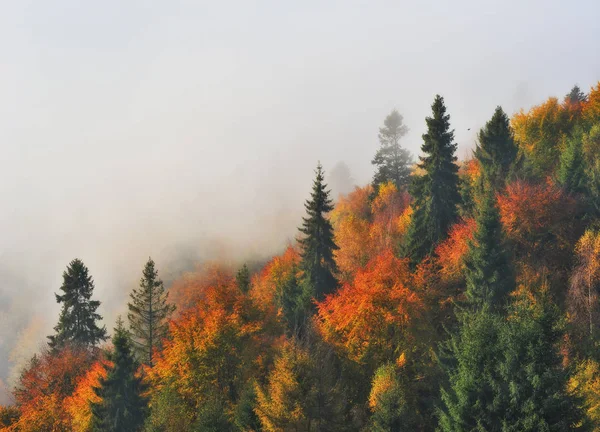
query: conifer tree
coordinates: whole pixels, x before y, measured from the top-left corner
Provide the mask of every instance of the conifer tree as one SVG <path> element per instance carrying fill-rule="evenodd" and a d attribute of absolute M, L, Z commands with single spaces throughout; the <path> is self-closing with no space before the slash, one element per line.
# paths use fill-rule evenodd
<path fill-rule="evenodd" d="M 492 117 L 480 131 L 478 136 L 479 142 L 475 151 L 475 157 L 479 160 L 486 178 L 495 190 L 504 185 L 509 175 L 512 165 L 517 158 L 518 149 L 514 141 L 513 135 L 510 125 L 510 120 L 499 105 L 495 111 Z"/>
<path fill-rule="evenodd" d="M 403 124 L 403 117 L 397 110 L 393 110 L 384 121 L 384 126 L 379 129 L 379 135 L 380 147 L 372 161 L 377 170 L 374 176 L 373 185 L 375 193 L 377 192 L 379 185 L 392 181 L 399 190 L 408 183 L 412 158 L 409 152 L 400 146 L 400 139 L 408 132 L 408 128 Z"/>
<path fill-rule="evenodd" d="M 60 289 L 64 294 L 55 294 L 57 302 L 62 305 L 58 324 L 54 328 L 56 334 L 48 337 L 50 348 L 59 348 L 65 344 L 70 343 L 90 348 L 107 339 L 105 327 L 100 328 L 97 323 L 103 318 L 96 311 L 100 305 L 99 301 L 91 300 L 94 288 L 94 282 L 82 260 L 74 259 L 63 273 L 63 283 Z"/>
<path fill-rule="evenodd" d="M 457 146 L 453 141 L 454 133 L 450 128 L 449 117 L 446 113 L 443 97 L 437 95 L 432 106 L 433 116 L 426 119 L 428 130 L 423 136 L 424 143 L 421 148 L 425 155 L 420 157 L 419 168 L 425 172 L 422 176 L 414 177 L 411 186 L 411 193 L 414 198 L 414 212 L 408 229 L 404 246 L 404 253 L 410 260 L 413 267 L 426 256 L 432 254 L 437 243 L 445 238 L 450 227 L 457 217 L 460 199 L 458 169 L 455 153 Z"/>
<path fill-rule="evenodd" d="M 500 369 L 502 376 L 503 388 L 506 393 L 507 408 L 503 415 L 503 432 L 562 431 L 587 430 L 582 409 L 582 402 L 573 394 L 568 391 L 567 386 L 571 371 L 564 366 L 560 350 L 560 345 L 564 336 L 564 321 L 557 306 L 550 298 L 546 287 L 541 287 L 534 296 L 526 295 L 519 297 L 510 310 L 508 324 L 504 326 L 501 343 L 503 354 Z"/>
<path fill-rule="evenodd" d="M 146 390 L 146 386 L 137 372 L 139 365 L 135 359 L 129 334 L 124 327 L 121 319 L 119 317 L 112 339 L 114 350 L 107 354 L 111 366 L 105 366 L 107 373 L 106 378 L 100 379 L 100 386 L 93 389 L 101 401 L 91 404 L 93 432 L 134 432 L 141 431 L 147 414 L 147 401 L 143 394 Z"/>
<path fill-rule="evenodd" d="M 236 284 L 239 290 L 244 293 L 248 293 L 250 289 L 251 283 L 250 272 L 247 264 L 244 264 L 238 271 L 236 275 Z"/>
<path fill-rule="evenodd" d="M 579 104 L 583 102 L 587 101 L 587 95 L 581 91 L 580 87 L 578 85 L 574 85 L 572 89 L 570 91 L 565 97 L 565 102 L 567 102 L 573 104 Z"/>
<path fill-rule="evenodd" d="M 443 347 L 442 354 L 448 353 L 446 358 L 442 357 L 442 365 L 448 374 L 450 388 L 441 390 L 443 406 L 438 412 L 439 422 L 439 430 L 444 432 L 483 431 L 502 431 L 501 419 L 506 408 L 505 394 L 502 394 L 502 381 L 498 369 L 499 359 L 502 354 L 502 348 L 499 342 L 502 324 L 502 320 L 499 315 L 491 312 L 487 304 L 480 310 L 459 312 L 460 328 Z"/>
<path fill-rule="evenodd" d="M 168 330 L 167 321 L 176 307 L 166 302 L 169 294 L 165 292 L 163 282 L 159 278 L 153 259 L 149 258 L 143 271 L 143 276 L 140 281 L 140 287 L 133 290 L 130 296 L 131 300 L 128 304 L 128 319 L 133 338 L 134 347 L 141 361 L 151 366 L 154 350 L 160 348 L 162 339 L 166 337 Z"/>
<path fill-rule="evenodd" d="M 477 227 L 465 263 L 466 295 L 471 306 L 480 308 L 486 303 L 493 309 L 504 305 L 508 294 L 514 289 L 514 279 L 504 247 L 504 239 L 500 217 L 495 198 L 491 185 L 487 185 L 476 219 Z"/>
<path fill-rule="evenodd" d="M 303 224 L 299 229 L 303 236 L 298 240 L 302 249 L 301 256 L 301 268 L 305 285 L 313 297 L 320 300 L 327 294 L 333 292 L 337 285 L 336 275 L 337 269 L 333 254 L 338 248 L 334 241 L 333 227 L 325 215 L 333 209 L 332 201 L 329 196 L 329 192 L 326 188 L 322 166 L 319 162 L 316 172 L 316 177 L 314 181 L 311 197 L 305 204 L 307 216 L 303 218 Z"/>
<path fill-rule="evenodd" d="M 568 193 L 585 193 L 587 189 L 587 179 L 585 167 L 585 162 L 582 147 L 582 143 L 579 137 L 573 136 L 567 140 L 567 144 L 561 155 L 559 168 L 557 173 L 558 181 Z"/>

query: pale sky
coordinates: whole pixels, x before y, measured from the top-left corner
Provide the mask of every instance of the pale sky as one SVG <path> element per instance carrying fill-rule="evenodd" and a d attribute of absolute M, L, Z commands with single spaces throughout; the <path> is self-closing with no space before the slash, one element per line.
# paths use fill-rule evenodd
<path fill-rule="evenodd" d="M 444 95 L 462 158 L 473 145 L 476 132 L 500 103 L 509 114 L 542 101 L 549 96 L 563 97 L 576 82 L 586 91 L 600 79 L 600 58 L 598 54 L 600 3 L 596 1 L 240 1 L 0 1 L 0 195 L 4 209 L 0 213 L 0 380 L 7 381 L 9 355 L 19 338 L 26 356 L 51 329 L 59 313 L 52 294 L 60 287 L 62 270 L 73 257 L 84 259 L 96 281 L 96 298 L 102 301 L 101 311 L 110 329 L 147 257 L 152 254 L 163 273 L 173 276 L 196 260 L 224 255 L 237 260 L 273 254 L 294 236 L 318 159 L 328 169 L 343 159 L 361 185 L 372 177 L 371 159 L 377 147 L 377 131 L 388 112 L 397 107 L 411 131 L 403 143 L 416 155 L 435 93 Z"/>

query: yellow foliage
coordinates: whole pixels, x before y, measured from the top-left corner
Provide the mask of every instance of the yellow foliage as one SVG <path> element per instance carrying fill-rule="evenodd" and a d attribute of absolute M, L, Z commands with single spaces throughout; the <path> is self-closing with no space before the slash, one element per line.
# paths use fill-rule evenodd
<path fill-rule="evenodd" d="M 575 374 L 570 380 L 568 384 L 569 391 L 582 398 L 584 402 L 584 406 L 589 420 L 591 421 L 593 430 L 600 430 L 600 368 L 598 363 L 593 360 L 588 359 L 578 365 Z"/>

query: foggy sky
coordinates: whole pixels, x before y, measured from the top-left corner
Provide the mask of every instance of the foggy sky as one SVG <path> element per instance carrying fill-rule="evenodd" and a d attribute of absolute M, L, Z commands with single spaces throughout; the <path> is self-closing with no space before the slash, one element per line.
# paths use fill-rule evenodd
<path fill-rule="evenodd" d="M 102 1 L 22 1 L 0 4 L 0 296 L 0 392 L 11 367 L 31 354 L 53 327 L 59 313 L 53 294 L 60 287 L 62 271 L 70 260 L 79 256 L 91 270 L 107 328 L 111 328 L 148 255 L 156 259 L 159 271 L 173 277 L 197 261 L 218 256 L 237 261 L 275 253 L 294 236 L 318 159 L 327 170 L 343 159 L 360 185 L 372 177 L 371 159 L 377 147 L 377 129 L 391 109 L 398 108 L 410 130 L 403 143 L 416 155 L 435 93 L 444 95 L 462 158 L 473 145 L 476 132 L 500 103 L 508 113 L 540 102 L 550 95 L 561 97 L 577 82 L 585 92 L 600 79 L 600 58 L 598 54 L 600 4 L 595 0 L 572 2 L 546 1 L 254 1 Z"/>

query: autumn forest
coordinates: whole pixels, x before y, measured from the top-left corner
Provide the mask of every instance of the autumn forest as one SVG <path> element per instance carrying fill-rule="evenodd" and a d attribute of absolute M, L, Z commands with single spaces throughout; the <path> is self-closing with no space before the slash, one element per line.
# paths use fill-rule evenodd
<path fill-rule="evenodd" d="M 65 265 L 61 286 L 54 288 L 60 313 L 44 347 L 22 367 L 9 404 L 0 408 L 0 431 L 30 432 L 91 431 L 171 432 L 194 431 L 314 432 L 341 431 L 452 431 L 600 431 L 600 83 L 589 89 L 572 88 L 566 95 L 511 114 L 498 106 L 477 134 L 477 145 L 465 160 L 458 158 L 452 122 L 452 105 L 438 95 L 432 100 L 419 155 L 412 155 L 402 143 L 407 130 L 402 113 L 394 109 L 380 122 L 378 150 L 374 148 L 372 182 L 335 197 L 328 186 L 328 167 L 315 162 L 314 180 L 294 242 L 263 265 L 250 262 L 235 268 L 215 261 L 168 284 L 161 282 L 161 268 L 150 258 L 139 270 L 140 284 L 130 291 L 127 313 L 112 324 L 102 320 L 103 299 L 94 289 L 93 269 L 76 257 Z"/>

